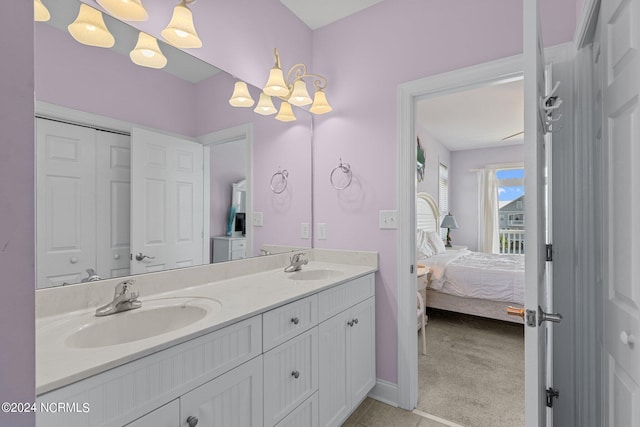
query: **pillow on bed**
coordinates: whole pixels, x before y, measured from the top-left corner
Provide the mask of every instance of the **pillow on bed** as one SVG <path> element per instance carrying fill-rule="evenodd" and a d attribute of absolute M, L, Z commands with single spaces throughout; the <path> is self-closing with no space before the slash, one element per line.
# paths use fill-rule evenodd
<path fill-rule="evenodd" d="M 429 241 L 427 233 L 423 230 L 418 229 L 416 235 L 416 244 L 417 258 L 420 259 L 431 257 L 435 254 L 434 250 Z"/>
<path fill-rule="evenodd" d="M 438 233 L 434 231 L 428 233 L 428 240 L 433 248 L 435 253 L 438 254 L 446 252 L 446 249 L 444 244 Z"/>

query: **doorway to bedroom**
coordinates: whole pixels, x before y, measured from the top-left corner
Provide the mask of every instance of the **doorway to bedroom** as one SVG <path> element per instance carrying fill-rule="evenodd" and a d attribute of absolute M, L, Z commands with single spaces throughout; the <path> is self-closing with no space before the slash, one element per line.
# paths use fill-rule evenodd
<path fill-rule="evenodd" d="M 507 306 L 519 308 L 524 305 L 524 228 L 526 224 L 524 209 L 523 81 L 520 75 L 459 87 L 455 89 L 418 98 L 414 104 L 416 140 L 418 144 L 418 170 L 416 174 L 416 253 L 418 261 L 417 297 L 426 307 L 427 320 L 424 335 L 418 333 L 418 395 L 416 410 L 455 425 L 473 426 L 524 425 L 524 333 L 521 319 L 507 315 Z M 421 198 L 431 198 L 431 203 L 422 203 Z M 425 220 L 431 213 L 435 221 Z"/>

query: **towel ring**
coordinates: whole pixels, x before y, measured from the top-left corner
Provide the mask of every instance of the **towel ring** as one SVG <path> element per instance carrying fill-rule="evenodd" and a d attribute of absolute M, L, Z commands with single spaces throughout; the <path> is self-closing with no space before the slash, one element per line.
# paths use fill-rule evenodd
<path fill-rule="evenodd" d="M 280 194 L 284 192 L 287 186 L 288 180 L 288 170 L 283 170 L 279 167 L 277 172 L 273 174 L 270 182 L 270 186 L 272 190 L 275 194 Z M 274 181 L 279 175 L 281 182 L 280 186 L 277 186 L 277 181 L 274 187 Z"/>
<path fill-rule="evenodd" d="M 330 175 L 330 181 L 333 187 L 337 190 L 341 190 L 345 189 L 350 186 L 352 179 L 352 173 L 351 168 L 349 163 L 343 163 L 340 157 L 340 162 L 338 166 L 333 169 Z M 335 177 L 336 171 L 339 171 L 346 175 L 347 179 L 346 183 L 342 186 L 336 185 L 334 181 Z"/>

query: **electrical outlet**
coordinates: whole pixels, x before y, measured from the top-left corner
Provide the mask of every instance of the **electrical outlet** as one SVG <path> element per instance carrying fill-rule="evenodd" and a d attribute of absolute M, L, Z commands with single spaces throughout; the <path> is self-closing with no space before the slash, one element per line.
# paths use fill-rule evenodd
<path fill-rule="evenodd" d="M 379 229 L 397 229 L 397 210 L 380 210 L 379 213 Z"/>
<path fill-rule="evenodd" d="M 300 235 L 301 239 L 309 239 L 310 231 L 310 224 L 308 223 L 301 223 L 301 230 Z"/>
<path fill-rule="evenodd" d="M 252 222 L 253 226 L 258 227 L 262 227 L 263 225 L 263 212 L 254 212 L 252 218 Z"/>
<path fill-rule="evenodd" d="M 327 238 L 327 236 L 326 223 L 318 223 L 318 229 L 317 227 L 318 236 L 318 240 L 326 240 Z"/>

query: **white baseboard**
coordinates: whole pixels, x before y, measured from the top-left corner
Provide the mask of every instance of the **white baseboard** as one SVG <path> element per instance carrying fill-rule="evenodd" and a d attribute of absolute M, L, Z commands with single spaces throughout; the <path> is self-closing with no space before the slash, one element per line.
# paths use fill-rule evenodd
<path fill-rule="evenodd" d="M 377 379 L 376 384 L 373 389 L 369 392 L 368 397 L 382 402 L 395 407 L 398 407 L 398 388 L 397 384 L 386 381 L 385 380 Z"/>

